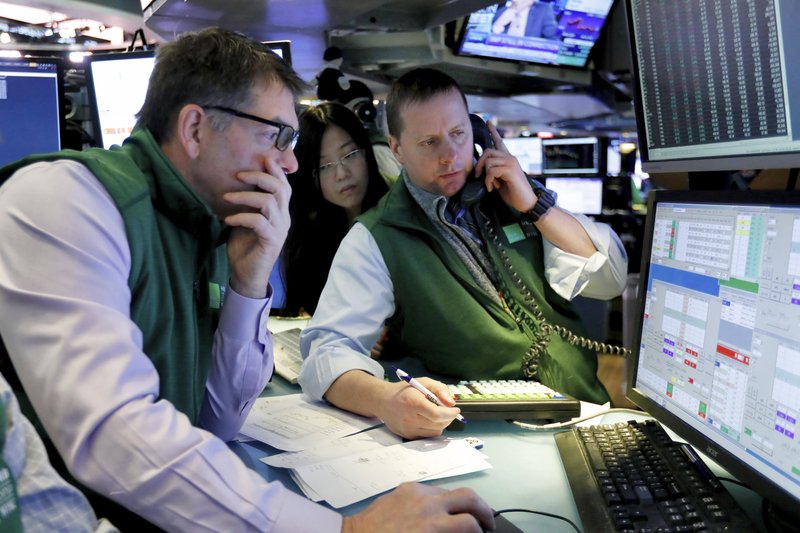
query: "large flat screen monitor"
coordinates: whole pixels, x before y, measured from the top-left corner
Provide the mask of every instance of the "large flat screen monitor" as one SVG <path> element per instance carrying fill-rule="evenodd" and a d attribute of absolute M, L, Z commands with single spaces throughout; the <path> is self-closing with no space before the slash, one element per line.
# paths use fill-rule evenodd
<path fill-rule="evenodd" d="M 581 138 L 560 138 L 542 139 L 543 157 L 543 163 L 542 167 L 544 175 L 565 175 L 582 174 L 597 175 L 601 172 L 600 140 L 596 137 L 583 137 Z"/>
<path fill-rule="evenodd" d="M 144 103 L 150 76 L 155 63 L 155 50 L 142 51 L 98 54 L 86 56 L 86 73 L 89 101 L 93 116 L 93 124 L 95 132 L 95 145 L 107 148 L 115 144 L 120 145 L 124 139 L 130 135 L 136 123 L 136 115 Z M 291 42 L 287 40 L 281 41 L 265 41 L 262 43 L 291 65 Z"/>
<path fill-rule="evenodd" d="M 800 318 L 800 193 L 781 191 L 656 191 L 650 192 L 638 301 L 638 335 L 629 364 L 629 398 L 780 509 L 796 509 L 800 503 Z"/>
<path fill-rule="evenodd" d="M 64 135 L 66 122 L 63 103 L 63 81 L 62 66 L 59 59 L 49 58 L 22 58 L 16 59 L 0 57 L 0 167 L 30 154 L 56 151 L 62 148 L 62 140 Z"/>
<path fill-rule="evenodd" d="M 129 136 L 136 123 L 136 116 L 144 102 L 150 77 L 155 61 L 155 50 L 131 52 L 96 54 L 86 57 L 86 69 L 87 89 L 93 120 L 95 145 L 107 148 L 113 145 L 121 145 L 123 140 Z"/>
<path fill-rule="evenodd" d="M 545 186 L 557 193 L 557 205 L 562 208 L 574 213 L 590 215 L 598 215 L 602 213 L 603 207 L 603 194 L 604 186 L 602 177 L 546 177 Z"/>
<path fill-rule="evenodd" d="M 796 30 L 800 16 L 800 3 L 795 0 L 684 0 L 679 6 L 659 0 L 626 0 L 633 65 L 634 95 L 639 143 L 644 168 L 646 172 L 728 170 L 799 167 L 800 154 L 800 33 Z"/>
<path fill-rule="evenodd" d="M 511 0 L 495 4 L 472 13 L 464 22 L 455 53 L 484 57 L 572 67 L 585 67 L 592 49 L 598 39 L 614 0 Z"/>

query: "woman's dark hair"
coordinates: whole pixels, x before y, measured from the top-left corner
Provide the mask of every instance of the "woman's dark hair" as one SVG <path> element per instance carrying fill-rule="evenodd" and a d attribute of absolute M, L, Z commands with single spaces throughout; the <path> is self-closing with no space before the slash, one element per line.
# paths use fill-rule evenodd
<path fill-rule="evenodd" d="M 168 141 L 180 111 L 186 104 L 213 105 L 241 108 L 250 103 L 255 88 L 264 88 L 276 83 L 284 86 L 297 98 L 308 86 L 290 66 L 265 45 L 242 34 L 219 28 L 208 28 L 198 32 L 185 34 L 175 41 L 161 46 L 157 51 L 155 64 L 150 79 L 144 104 L 137 116 L 137 125 L 148 129 L 159 144 Z M 231 119 L 219 117 L 218 128 L 223 129 Z"/>
<path fill-rule="evenodd" d="M 294 151 L 300 166 L 296 172 L 288 177 L 293 191 L 290 202 L 291 225 L 283 251 L 283 270 L 286 293 L 285 314 L 296 315 L 303 309 L 312 315 L 315 310 L 335 253 L 341 241 L 349 229 L 348 219 L 344 209 L 329 202 L 323 198 L 319 180 L 320 153 L 323 134 L 331 124 L 341 128 L 351 136 L 358 148 L 364 149 L 368 176 L 367 189 L 361 207 L 363 213 L 375 205 L 389 188 L 381 176 L 368 134 L 362 123 L 352 111 L 339 103 L 324 103 L 305 110 L 299 117 L 299 138 Z"/>

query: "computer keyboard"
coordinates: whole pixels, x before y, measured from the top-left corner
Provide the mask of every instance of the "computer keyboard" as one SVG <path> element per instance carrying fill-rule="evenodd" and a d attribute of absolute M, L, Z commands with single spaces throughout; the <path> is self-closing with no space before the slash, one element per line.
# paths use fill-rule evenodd
<path fill-rule="evenodd" d="M 274 351 L 275 369 L 275 373 L 282 377 L 291 383 L 296 385 L 303 360 L 299 346 L 299 341 L 301 330 L 300 328 L 294 328 L 271 334 L 272 338 Z"/>
<path fill-rule="evenodd" d="M 555 435 L 556 444 L 585 530 L 596 532 L 756 531 L 754 525 L 719 481 L 703 463 L 691 465 L 686 453 L 695 453 L 687 445 L 673 441 L 657 421 L 644 422 L 630 421 L 625 423 L 579 427 Z"/>
<path fill-rule="evenodd" d="M 483 381 L 463 381 L 459 383 L 447 385 L 456 398 L 456 404 L 467 419 L 499 419 L 564 421 L 580 415 L 580 401 L 555 391 L 538 382 L 522 380 L 485 380 Z"/>

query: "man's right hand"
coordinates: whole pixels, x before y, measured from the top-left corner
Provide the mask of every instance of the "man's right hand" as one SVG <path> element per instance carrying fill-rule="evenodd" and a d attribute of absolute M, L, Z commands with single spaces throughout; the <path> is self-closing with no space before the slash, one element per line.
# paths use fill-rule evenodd
<path fill-rule="evenodd" d="M 342 533 L 370 533 L 378 531 L 387 533 L 428 532 L 444 533 L 449 532 L 472 532 L 493 531 L 495 526 L 491 507 L 471 489 L 462 488 L 451 491 L 436 487 L 415 483 L 404 483 L 393 491 L 378 498 L 362 512 L 352 516 L 343 517 Z"/>
<path fill-rule="evenodd" d="M 438 397 L 441 405 L 437 406 L 426 399 L 425 395 L 403 381 L 395 382 L 387 382 L 361 370 L 350 370 L 339 376 L 331 385 L 325 395 L 325 399 L 339 408 L 369 417 L 379 417 L 393 433 L 408 439 L 413 439 L 439 436 L 461 411 L 454 407 L 455 401 L 447 386 L 441 382 L 425 377 L 416 378 L 420 383 Z"/>
<path fill-rule="evenodd" d="M 378 416 L 393 433 L 408 439 L 413 439 L 439 436 L 461 411 L 453 406 L 455 403 L 446 385 L 438 381 L 425 377 L 421 377 L 416 380 L 438 397 L 441 405 L 437 406 L 426 399 L 422 393 L 404 382 L 387 383 L 380 402 Z"/>

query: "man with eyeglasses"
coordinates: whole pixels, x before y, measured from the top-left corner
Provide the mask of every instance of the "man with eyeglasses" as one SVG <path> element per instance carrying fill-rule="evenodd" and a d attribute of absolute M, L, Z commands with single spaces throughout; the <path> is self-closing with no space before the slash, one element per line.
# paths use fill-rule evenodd
<path fill-rule="evenodd" d="M 210 29 L 184 36 L 160 48 L 135 131 L 120 147 L 32 156 L 0 170 L 0 333 L 27 401 L 72 475 L 84 486 L 169 531 L 301 531 L 378 530 L 400 515 L 404 530 L 442 525 L 442 530 L 477 530 L 494 525 L 489 507 L 470 490 L 449 492 L 412 483 L 376 501 L 360 514 L 346 518 L 262 478 L 242 463 L 224 442 L 236 436 L 255 398 L 260 394 L 274 367 L 267 323 L 272 294 L 267 280 L 288 232 L 290 187 L 285 176 L 299 166 L 291 149 L 297 127 L 295 100 L 306 86 L 291 68 L 257 42 L 227 30 Z M 101 515 L 136 531 L 150 526 L 110 512 L 109 503 L 92 495 Z"/>

